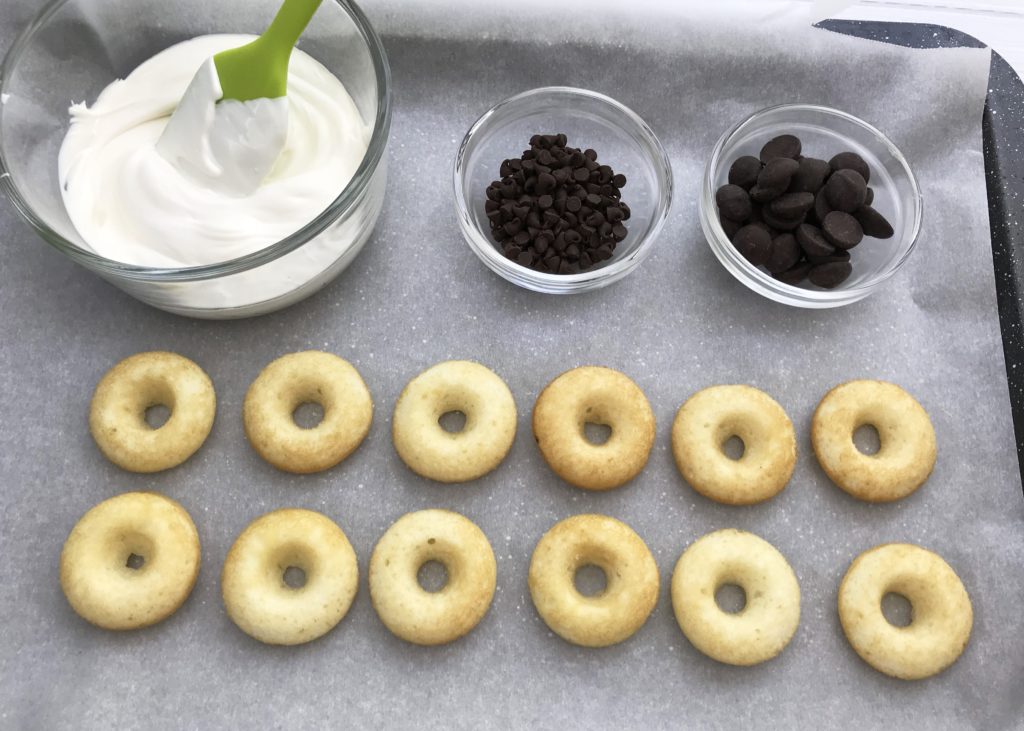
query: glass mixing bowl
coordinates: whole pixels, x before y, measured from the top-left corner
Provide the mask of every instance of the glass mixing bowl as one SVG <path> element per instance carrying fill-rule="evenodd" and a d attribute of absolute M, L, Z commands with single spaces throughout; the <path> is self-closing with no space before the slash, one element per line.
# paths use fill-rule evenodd
<path fill-rule="evenodd" d="M 171 312 L 196 317 L 223 319 L 258 315 L 289 306 L 325 286 L 351 262 L 367 242 L 383 206 L 386 175 L 386 151 L 391 115 L 390 71 L 381 41 L 360 9 L 350 0 L 325 0 L 298 45 L 342 81 L 372 132 L 367 152 L 351 181 L 321 214 L 288 237 L 254 253 L 211 265 L 181 268 L 154 268 L 129 265 L 94 254 L 80 237 L 65 211 L 57 175 L 57 156 L 69 124 L 68 108 L 73 101 L 93 102 L 102 89 L 169 45 L 210 33 L 261 33 L 279 8 L 280 0 L 51 0 L 15 41 L 0 69 L 0 184 L 19 212 L 44 240 L 73 260 L 146 303 Z"/>

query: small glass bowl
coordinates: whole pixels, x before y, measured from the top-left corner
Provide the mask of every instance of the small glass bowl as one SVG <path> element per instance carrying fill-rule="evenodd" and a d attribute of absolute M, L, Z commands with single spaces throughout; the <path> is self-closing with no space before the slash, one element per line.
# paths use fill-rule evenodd
<path fill-rule="evenodd" d="M 615 282 L 634 270 L 648 254 L 667 217 L 673 193 L 672 167 L 663 146 L 645 122 L 630 109 L 601 93 L 569 87 L 542 87 L 516 95 L 496 104 L 471 126 L 458 151 L 453 172 L 458 222 L 470 247 L 488 267 L 512 283 L 534 291 L 555 294 L 570 294 L 596 289 Z M 502 160 L 519 157 L 533 135 L 565 133 L 571 147 L 597 150 L 598 160 L 628 178 L 621 198 L 631 209 L 626 238 L 617 244 L 613 256 L 583 273 L 559 275 L 534 271 L 505 257 L 492 237 L 485 212 L 486 188 L 499 177 Z"/>
<path fill-rule="evenodd" d="M 921 191 L 909 164 L 895 145 L 875 127 L 848 113 L 822 106 L 790 104 L 771 107 L 755 113 L 726 132 L 717 143 L 705 168 L 699 207 L 701 225 L 711 249 L 729 272 L 749 288 L 774 301 L 805 308 L 832 308 L 856 302 L 876 291 L 900 269 L 914 249 L 921 227 L 923 208 Z M 804 155 L 827 159 L 843 151 L 857 152 L 871 168 L 870 186 L 874 191 L 873 206 L 892 224 L 895 234 L 888 240 L 867 238 L 851 251 L 853 272 L 847 280 L 834 289 L 823 289 L 807 282 L 796 286 L 777 281 L 766 271 L 751 264 L 734 247 L 721 226 L 715 199 L 715 191 L 727 182 L 728 170 L 735 159 L 745 155 L 757 156 L 762 146 L 773 137 L 787 133 L 794 134 L 802 140 Z"/>

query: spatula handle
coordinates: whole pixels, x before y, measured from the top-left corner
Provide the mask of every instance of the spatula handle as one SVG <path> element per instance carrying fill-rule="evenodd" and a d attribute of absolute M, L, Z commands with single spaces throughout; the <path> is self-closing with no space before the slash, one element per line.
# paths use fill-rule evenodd
<path fill-rule="evenodd" d="M 263 35 L 263 39 L 277 51 L 289 53 L 289 54 L 323 0 L 284 0 L 272 22 Z"/>

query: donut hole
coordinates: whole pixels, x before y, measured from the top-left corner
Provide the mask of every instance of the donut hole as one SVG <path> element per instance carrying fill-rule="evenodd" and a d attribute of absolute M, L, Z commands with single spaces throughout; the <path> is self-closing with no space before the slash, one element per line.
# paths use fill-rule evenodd
<path fill-rule="evenodd" d="M 854 431 L 852 439 L 855 446 L 859 452 L 867 456 L 872 456 L 877 454 L 881 448 L 881 442 L 879 433 L 876 427 L 871 424 L 865 424 L 860 426 Z"/>
<path fill-rule="evenodd" d="M 743 588 L 735 584 L 727 583 L 719 587 L 715 593 L 715 599 L 716 603 L 721 610 L 729 614 L 737 614 L 741 612 L 745 609 L 747 602 L 746 592 Z"/>
<path fill-rule="evenodd" d="M 282 580 L 287 587 L 294 589 L 299 589 L 305 586 L 307 579 L 306 573 L 301 567 L 290 565 L 285 568 L 282 574 Z"/>
<path fill-rule="evenodd" d="M 426 591 L 432 593 L 440 592 L 447 584 L 449 579 L 447 568 L 442 562 L 435 560 L 428 560 L 421 565 L 417 573 L 417 579 L 420 586 Z"/>
<path fill-rule="evenodd" d="M 323 421 L 324 415 L 324 410 L 322 405 L 313 401 L 308 401 L 300 404 L 292 411 L 292 418 L 297 427 L 304 429 L 311 429 L 315 428 Z"/>
<path fill-rule="evenodd" d="M 125 562 L 125 566 L 130 569 L 135 570 L 141 569 L 145 563 L 145 558 L 133 552 L 131 552 Z"/>
<path fill-rule="evenodd" d="M 583 431 L 586 441 L 595 446 L 600 446 L 606 443 L 611 437 L 612 433 L 612 429 L 609 425 L 590 421 L 586 421 L 583 426 Z"/>
<path fill-rule="evenodd" d="M 601 595 L 606 591 L 608 582 L 607 573 L 599 566 L 592 564 L 586 564 L 579 567 L 574 574 L 574 585 L 578 593 L 587 597 L 593 597 Z"/>
<path fill-rule="evenodd" d="M 881 610 L 883 615 L 888 622 L 895 627 L 902 628 L 909 626 L 913 620 L 913 607 L 911 602 L 904 595 L 894 592 L 888 592 L 882 596 L 881 605 Z"/>
<path fill-rule="evenodd" d="M 437 422 L 444 431 L 453 434 L 462 432 L 465 428 L 467 420 L 466 414 L 459 410 L 450 410 L 441 414 Z"/>
<path fill-rule="evenodd" d="M 745 452 L 745 443 L 738 435 L 731 435 L 721 443 L 721 449 L 724 455 L 728 458 L 735 461 L 741 460 Z"/>
<path fill-rule="evenodd" d="M 171 411 L 169 407 L 161 403 L 152 405 L 146 408 L 144 412 L 144 420 L 151 429 L 157 430 L 164 426 L 170 417 Z"/>

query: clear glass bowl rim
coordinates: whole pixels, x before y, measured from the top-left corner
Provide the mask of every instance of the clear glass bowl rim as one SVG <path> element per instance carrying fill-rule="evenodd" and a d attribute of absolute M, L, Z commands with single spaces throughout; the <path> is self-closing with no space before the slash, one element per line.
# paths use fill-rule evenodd
<path fill-rule="evenodd" d="M 792 304 L 799 302 L 836 305 L 851 303 L 864 297 L 895 274 L 904 264 L 916 247 L 922 226 L 923 212 L 923 196 L 918 182 L 906 158 L 895 144 L 877 128 L 859 117 L 835 108 L 812 104 L 780 104 L 761 109 L 751 114 L 727 130 L 719 139 L 713 149 L 705 169 L 700 203 L 702 223 L 710 244 L 717 255 L 726 257 L 731 264 L 758 285 L 783 297 L 785 302 Z M 913 192 L 914 218 L 911 239 L 906 251 L 883 271 L 858 285 L 834 290 L 810 290 L 783 283 L 750 264 L 731 244 L 714 212 L 715 178 L 723 149 L 738 132 L 769 113 L 783 111 L 814 112 L 840 118 L 866 130 L 887 148 L 888 152 L 899 164 L 906 176 Z"/>
<path fill-rule="evenodd" d="M 581 291 L 588 284 L 619 277 L 637 266 L 650 253 L 651 245 L 667 220 L 671 206 L 674 184 L 671 162 L 665 149 L 656 134 L 638 114 L 624 104 L 600 92 L 569 86 L 545 86 L 527 90 L 500 101 L 485 112 L 472 124 L 463 139 L 456 156 L 453 175 L 456 208 L 463 232 L 474 251 L 495 271 L 517 284 L 520 279 L 551 288 L 544 291 L 555 292 Z M 655 213 L 648 231 L 633 253 L 604 267 L 575 274 L 550 274 L 527 268 L 504 257 L 471 218 L 469 205 L 463 191 L 463 182 L 467 151 L 480 132 L 491 119 L 509 107 L 538 96 L 561 94 L 581 97 L 612 107 L 633 123 L 656 156 L 665 176 L 665 185 L 656 204 Z"/>
<path fill-rule="evenodd" d="M 367 152 L 348 185 L 317 217 L 291 235 L 251 254 L 222 262 L 193 267 L 159 268 L 131 265 L 106 258 L 81 248 L 51 229 L 32 209 L 20 192 L 9 168 L 4 152 L 3 127 L 0 123 L 0 183 L 17 210 L 41 237 L 70 258 L 99 273 L 136 281 L 181 282 L 208 280 L 239 273 L 267 264 L 297 249 L 320 234 L 358 202 L 371 181 L 384 153 L 389 136 L 392 113 L 392 95 L 391 72 L 382 41 L 364 13 L 353 0 L 331 0 L 348 14 L 369 50 L 377 83 L 377 108 Z M 8 87 L 11 75 L 18 65 L 24 50 L 55 13 L 72 0 L 50 0 L 18 36 L 0 64 L 0 94 Z"/>

